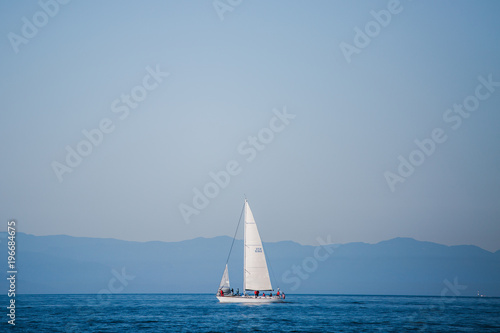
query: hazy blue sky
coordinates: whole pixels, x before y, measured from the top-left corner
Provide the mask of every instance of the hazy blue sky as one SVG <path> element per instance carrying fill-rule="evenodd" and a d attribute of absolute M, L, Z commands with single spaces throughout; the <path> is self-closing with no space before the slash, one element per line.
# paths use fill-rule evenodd
<path fill-rule="evenodd" d="M 1 143 L 0 192 L 2 231 L 10 218 L 17 218 L 20 231 L 38 235 L 61 234 L 145 241 L 150 240 L 177 240 L 233 234 L 246 193 L 264 241 L 292 240 L 305 244 L 317 244 L 317 237 L 331 235 L 332 242 L 376 242 L 399 236 L 448 244 L 474 244 L 489 250 L 500 250 L 500 84 L 500 1 L 401 1 L 398 6 L 390 1 L 232 1 L 230 6 L 226 0 L 218 2 L 219 14 L 211 1 L 74 1 L 63 5 L 48 1 L 46 15 L 37 1 L 7 2 L 0 3 L 0 61 L 2 108 L 0 123 Z M 201 190 L 212 180 L 208 173 L 223 171 L 228 163 L 238 163 L 228 185 L 185 223 L 179 207 L 193 206 L 194 187 Z M 85 137 L 82 131 L 100 127 L 109 130 L 75 168 L 58 178 L 53 168 L 54 161 L 66 166 L 67 146 L 75 149 Z M 437 127 L 437 139 L 445 142 L 426 145 L 428 156 L 418 152 L 414 141 L 430 138 Z M 421 164 L 403 176 L 398 174 L 399 156 Z M 260 135 L 267 144 L 257 143 L 252 156 L 250 137 Z M 357 51 L 346 58 L 340 45 L 357 46 Z M 453 111 L 453 105 L 466 102 L 472 111 Z M 388 171 L 406 181 L 393 181 L 392 189 L 386 178 Z M 296 118 L 273 119 L 284 110 Z M 139 103 L 121 101 L 133 92 Z M 371 10 L 381 14 L 377 24 Z M 494 83 L 481 84 L 479 76 Z M 356 27 L 372 36 L 361 36 Z M 149 72 L 160 71 L 155 80 Z"/>

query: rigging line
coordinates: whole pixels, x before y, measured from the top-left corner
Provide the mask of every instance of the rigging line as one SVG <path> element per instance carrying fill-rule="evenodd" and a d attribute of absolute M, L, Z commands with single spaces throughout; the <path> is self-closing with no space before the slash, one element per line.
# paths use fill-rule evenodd
<path fill-rule="evenodd" d="M 226 261 L 226 265 L 227 265 L 230 258 L 230 255 L 232 251 L 233 246 L 235 241 L 235 238 L 237 234 L 238 228 L 239 230 L 239 225 L 240 225 L 244 210 L 245 206 L 245 204 L 244 202 L 243 208 L 241 212 L 238 224 L 234 235 L 233 238 L 229 253 Z"/>

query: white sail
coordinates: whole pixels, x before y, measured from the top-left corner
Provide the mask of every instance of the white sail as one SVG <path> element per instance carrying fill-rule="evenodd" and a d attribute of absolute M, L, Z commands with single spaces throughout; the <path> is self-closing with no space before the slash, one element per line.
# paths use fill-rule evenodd
<path fill-rule="evenodd" d="M 221 289 L 225 292 L 227 290 L 229 290 L 230 286 L 228 271 L 228 267 L 226 263 L 226 265 L 220 284 L 219 289 Z"/>
<path fill-rule="evenodd" d="M 247 201 L 245 199 L 244 226 L 244 290 L 256 290 L 265 291 L 272 290 L 267 264 L 261 239 L 254 218 Z"/>

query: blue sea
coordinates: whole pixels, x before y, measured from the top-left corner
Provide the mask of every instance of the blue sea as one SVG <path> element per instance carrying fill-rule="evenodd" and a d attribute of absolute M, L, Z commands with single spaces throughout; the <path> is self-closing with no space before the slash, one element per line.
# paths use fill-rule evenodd
<path fill-rule="evenodd" d="M 94 295 L 16 295 L 16 326 L 12 331 L 23 332 L 267 332 L 420 332 L 500 332 L 500 298 L 456 298 L 401 296 L 295 295 L 287 295 L 287 303 L 253 305 L 241 304 L 219 304 L 214 295 L 202 294 L 119 294 L 102 297 Z M 0 331 L 8 331 L 9 327 L 6 307 L 4 307 Z M 8 299 L 4 295 L 1 302 L 7 305 Z"/>

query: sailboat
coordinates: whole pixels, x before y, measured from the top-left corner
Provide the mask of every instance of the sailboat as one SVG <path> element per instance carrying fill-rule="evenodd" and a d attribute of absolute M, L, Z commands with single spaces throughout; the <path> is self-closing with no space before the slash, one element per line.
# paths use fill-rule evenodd
<path fill-rule="evenodd" d="M 243 271 L 244 281 L 244 287 L 243 294 L 234 294 L 230 286 L 228 270 L 228 263 L 232 248 L 234 244 L 234 237 L 224 271 L 217 294 L 217 299 L 222 303 L 271 303 L 284 302 L 285 296 L 278 288 L 278 292 L 272 296 L 273 289 L 271 283 L 267 264 L 263 246 L 253 215 L 246 198 L 245 199 L 243 210 L 244 222 L 244 267 Z M 241 216 L 235 235 L 236 235 L 241 220 Z M 255 291 L 264 292 L 256 295 Z"/>

